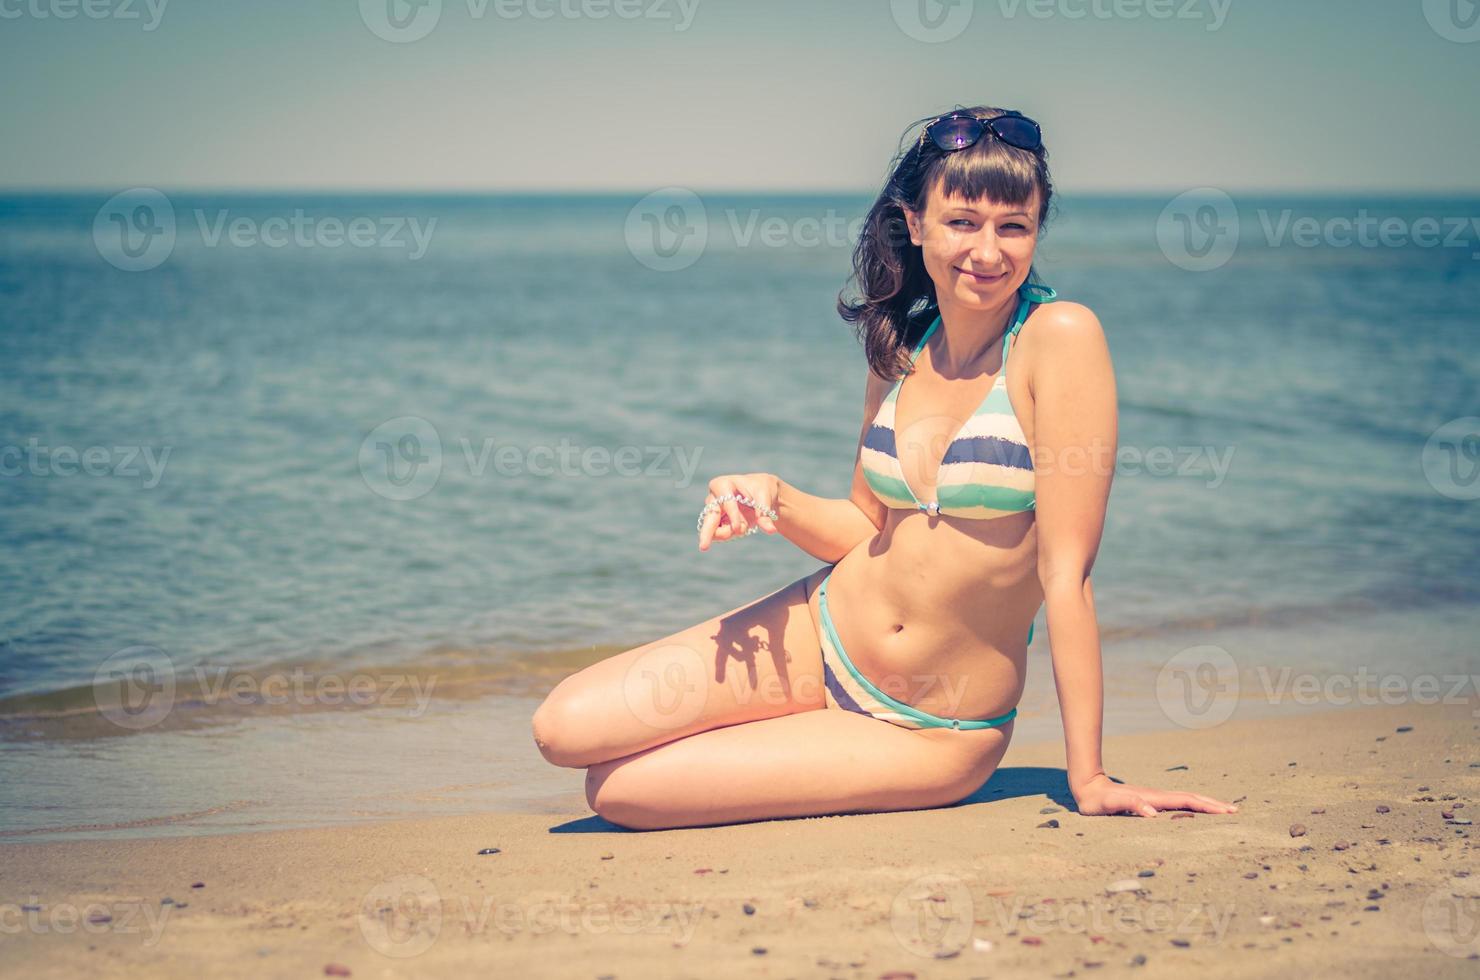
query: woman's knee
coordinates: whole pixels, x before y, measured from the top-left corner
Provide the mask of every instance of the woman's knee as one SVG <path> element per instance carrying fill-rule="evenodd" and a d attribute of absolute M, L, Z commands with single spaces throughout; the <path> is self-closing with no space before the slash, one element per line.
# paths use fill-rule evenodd
<path fill-rule="evenodd" d="M 632 780 L 620 772 L 624 763 L 608 762 L 593 765 L 586 771 L 585 792 L 588 805 L 594 812 L 609 822 L 626 829 L 637 830 L 662 829 L 662 814 L 656 812 L 640 797 L 630 792 Z"/>
<path fill-rule="evenodd" d="M 583 768 L 591 763 L 590 753 L 596 747 L 588 743 L 587 728 L 582 722 L 583 710 L 578 703 L 578 697 L 562 690 L 563 682 L 544 699 L 531 718 L 532 735 L 539 750 L 548 762 L 562 767 Z"/>

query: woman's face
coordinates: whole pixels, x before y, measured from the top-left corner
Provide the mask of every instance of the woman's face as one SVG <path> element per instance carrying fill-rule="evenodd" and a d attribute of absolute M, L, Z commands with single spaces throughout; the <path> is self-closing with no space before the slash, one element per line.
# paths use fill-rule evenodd
<path fill-rule="evenodd" d="M 923 214 L 905 209 L 912 242 L 922 248 L 924 265 L 934 283 L 938 301 L 943 305 L 953 302 L 969 309 L 991 309 L 999 306 L 1025 282 L 1030 270 L 1038 237 L 1037 191 L 1026 205 L 998 204 L 984 199 L 970 201 L 958 195 L 944 196 L 938 183 L 931 188 Z"/>

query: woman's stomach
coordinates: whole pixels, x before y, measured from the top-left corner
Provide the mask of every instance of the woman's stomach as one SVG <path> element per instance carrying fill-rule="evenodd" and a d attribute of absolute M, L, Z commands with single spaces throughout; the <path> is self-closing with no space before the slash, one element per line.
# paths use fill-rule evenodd
<path fill-rule="evenodd" d="M 892 511 L 883 531 L 858 545 L 836 564 L 828 584 L 828 606 L 838 637 L 855 666 L 881 690 L 900 701 L 939 716 L 966 719 L 1000 717 L 1019 702 L 1025 677 L 1027 634 L 1043 597 L 1036 573 L 1036 532 L 1032 513 L 984 521 L 931 518 L 922 513 Z"/>

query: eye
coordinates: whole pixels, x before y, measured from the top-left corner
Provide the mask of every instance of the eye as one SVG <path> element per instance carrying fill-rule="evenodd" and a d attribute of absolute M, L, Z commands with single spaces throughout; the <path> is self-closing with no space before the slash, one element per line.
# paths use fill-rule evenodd
<path fill-rule="evenodd" d="M 1016 222 L 1012 222 L 1003 227 L 1008 229 L 1027 230 L 1026 225 Z"/>
<path fill-rule="evenodd" d="M 962 225 L 971 226 L 973 223 L 968 219 L 955 219 L 949 223 L 953 226 Z"/>

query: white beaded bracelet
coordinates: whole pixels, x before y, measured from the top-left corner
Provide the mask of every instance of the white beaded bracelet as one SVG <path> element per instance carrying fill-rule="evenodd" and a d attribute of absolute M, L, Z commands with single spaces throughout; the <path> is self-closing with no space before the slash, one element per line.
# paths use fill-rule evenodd
<path fill-rule="evenodd" d="M 735 501 L 753 509 L 773 521 L 777 520 L 778 516 L 774 509 L 762 509 L 757 506 L 757 502 L 745 494 L 725 494 L 706 504 L 699 515 L 696 529 L 701 532 L 705 520 L 709 514 L 719 511 L 723 502 Z M 759 525 L 754 525 L 743 536 L 748 536 L 760 533 L 761 529 Z"/>

